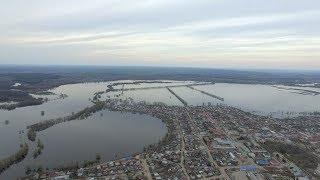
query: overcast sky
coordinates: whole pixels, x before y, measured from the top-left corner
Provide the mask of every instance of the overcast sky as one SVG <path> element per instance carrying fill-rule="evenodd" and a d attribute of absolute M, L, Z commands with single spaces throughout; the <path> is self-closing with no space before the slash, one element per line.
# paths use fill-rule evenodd
<path fill-rule="evenodd" d="M 95 65 L 137 65 L 160 66 L 223 67 L 234 68 L 287 68 L 320 69 L 320 0 L 314 0 L 85 0 L 2 0 L 0 4 L 0 64 L 69 64 L 80 65 L 84 64 Z"/>

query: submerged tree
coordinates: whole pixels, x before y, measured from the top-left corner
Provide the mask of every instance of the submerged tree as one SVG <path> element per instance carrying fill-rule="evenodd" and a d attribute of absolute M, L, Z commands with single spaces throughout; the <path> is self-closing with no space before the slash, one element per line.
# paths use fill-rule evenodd
<path fill-rule="evenodd" d="M 31 141 L 35 141 L 36 137 L 36 133 L 33 128 L 29 128 L 27 135 L 29 140 Z"/>

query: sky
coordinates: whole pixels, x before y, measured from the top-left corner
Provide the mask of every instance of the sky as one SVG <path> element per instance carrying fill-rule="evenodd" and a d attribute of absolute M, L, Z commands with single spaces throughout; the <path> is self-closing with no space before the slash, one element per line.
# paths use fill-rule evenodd
<path fill-rule="evenodd" d="M 170 66 L 230 68 L 320 69 L 320 0 L 314 0 L 85 0 L 10 0 L 0 2 L 0 64 L 81 65 Z"/>

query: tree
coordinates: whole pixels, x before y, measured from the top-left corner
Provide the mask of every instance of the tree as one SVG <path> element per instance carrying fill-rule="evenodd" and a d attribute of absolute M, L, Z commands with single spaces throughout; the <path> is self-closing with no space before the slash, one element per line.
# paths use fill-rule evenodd
<path fill-rule="evenodd" d="M 28 166 L 27 166 L 25 171 L 26 175 L 29 175 L 31 172 L 31 168 Z"/>
<path fill-rule="evenodd" d="M 99 162 L 100 162 L 101 158 L 100 154 L 97 153 L 96 156 L 96 161 Z"/>
<path fill-rule="evenodd" d="M 33 128 L 29 128 L 27 135 L 29 140 L 31 141 L 35 141 L 36 137 L 36 133 Z"/>

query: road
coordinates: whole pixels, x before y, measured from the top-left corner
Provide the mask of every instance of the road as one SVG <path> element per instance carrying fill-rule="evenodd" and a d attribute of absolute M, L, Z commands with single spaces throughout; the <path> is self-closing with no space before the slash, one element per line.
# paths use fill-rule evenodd
<path fill-rule="evenodd" d="M 203 147 L 204 147 L 209 158 L 209 160 L 213 166 L 214 165 L 217 169 L 219 167 L 215 161 L 214 160 L 207 145 L 205 143 L 203 139 L 203 137 L 199 132 L 199 130 L 197 133 L 198 137 L 200 140 Z M 209 179 L 214 178 L 223 178 L 227 180 L 230 180 L 229 176 L 227 174 L 224 169 L 225 168 L 220 167 L 219 170 L 221 174 L 220 176 L 214 176 L 209 178 Z M 192 126 L 196 128 L 197 127 L 194 123 L 193 119 L 190 114 L 189 111 L 188 107 L 186 105 L 186 112 L 188 116 L 190 121 L 192 124 Z"/>
<path fill-rule="evenodd" d="M 148 180 L 152 180 L 152 178 L 151 174 L 149 170 L 149 166 L 147 164 L 146 159 L 142 158 L 140 154 L 138 157 L 142 163 L 144 169 L 144 173 L 146 177 Z"/>
<path fill-rule="evenodd" d="M 188 180 L 190 180 L 190 178 L 185 168 L 184 163 L 185 159 L 184 161 L 185 153 L 185 139 L 183 134 L 182 133 L 181 129 L 180 128 L 180 124 L 179 126 L 180 132 L 182 139 L 181 146 L 181 150 L 180 148 L 181 153 L 180 166 L 181 166 L 184 173 Z"/>

